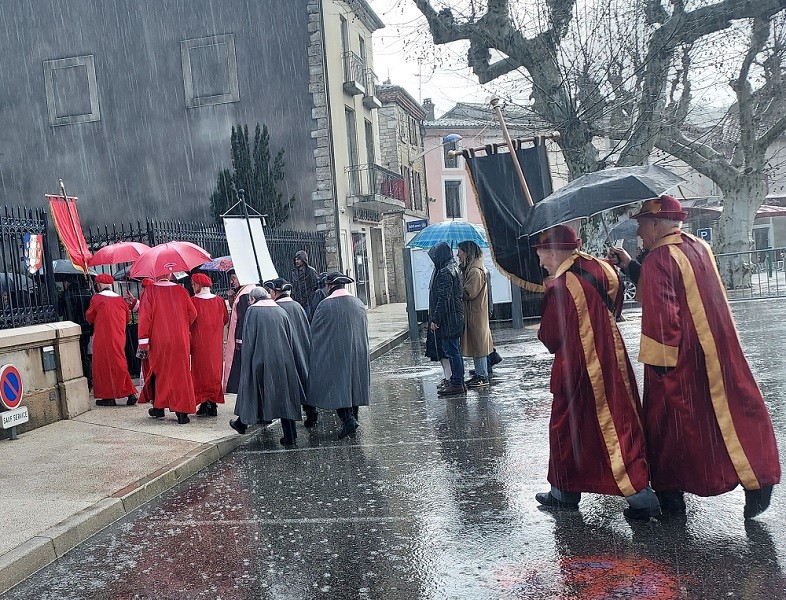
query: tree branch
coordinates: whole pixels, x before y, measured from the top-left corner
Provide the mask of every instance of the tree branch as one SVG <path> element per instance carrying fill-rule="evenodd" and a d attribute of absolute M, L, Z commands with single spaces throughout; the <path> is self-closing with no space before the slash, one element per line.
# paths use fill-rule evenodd
<path fill-rule="evenodd" d="M 738 176 L 738 172 L 728 162 L 725 156 L 707 145 L 688 138 L 674 126 L 668 126 L 663 128 L 655 143 L 656 147 L 681 160 L 712 180 L 720 186 L 733 180 Z"/>

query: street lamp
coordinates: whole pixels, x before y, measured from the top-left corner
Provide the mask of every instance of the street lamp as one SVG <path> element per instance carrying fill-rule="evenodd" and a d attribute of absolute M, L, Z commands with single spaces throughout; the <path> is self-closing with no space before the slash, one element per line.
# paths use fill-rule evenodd
<path fill-rule="evenodd" d="M 419 153 L 407 161 L 410 167 L 419 159 L 425 155 L 432 151 L 443 147 L 447 144 L 455 143 L 462 140 L 462 135 L 455 133 L 450 133 L 442 136 L 442 142 L 440 145 L 432 147 Z"/>

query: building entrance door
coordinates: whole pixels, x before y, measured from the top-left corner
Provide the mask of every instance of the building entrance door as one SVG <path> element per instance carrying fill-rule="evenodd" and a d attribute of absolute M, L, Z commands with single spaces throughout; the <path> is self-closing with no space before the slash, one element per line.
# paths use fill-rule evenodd
<path fill-rule="evenodd" d="M 363 302 L 366 307 L 370 306 L 369 283 L 368 256 L 366 245 L 366 237 L 364 233 L 356 232 L 352 232 L 352 240 L 356 282 L 357 297 Z"/>

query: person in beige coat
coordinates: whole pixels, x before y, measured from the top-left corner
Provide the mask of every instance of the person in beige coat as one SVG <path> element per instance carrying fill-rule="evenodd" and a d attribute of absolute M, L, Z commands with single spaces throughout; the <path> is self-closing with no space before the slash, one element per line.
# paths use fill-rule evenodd
<path fill-rule="evenodd" d="M 466 382 L 467 388 L 481 388 L 489 385 L 488 366 L 487 356 L 492 352 L 493 344 L 489 322 L 488 291 L 488 278 L 481 249 L 474 241 L 464 241 L 459 243 L 457 252 L 463 277 L 463 296 L 465 316 L 465 329 L 461 339 L 462 356 L 473 358 L 475 374 Z"/>

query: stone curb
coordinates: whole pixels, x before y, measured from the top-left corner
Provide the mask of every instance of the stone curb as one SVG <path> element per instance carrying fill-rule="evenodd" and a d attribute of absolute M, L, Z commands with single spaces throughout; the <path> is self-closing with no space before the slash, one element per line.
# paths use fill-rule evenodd
<path fill-rule="evenodd" d="M 222 458 L 257 434 L 249 436 L 232 435 L 215 441 L 202 444 L 182 457 L 71 516 L 54 526 L 42 532 L 33 538 L 0 556 L 0 594 L 5 592 L 42 568 L 53 562 L 84 541 L 148 501 L 187 479 L 202 469 Z"/>
<path fill-rule="evenodd" d="M 370 350 L 370 361 L 374 360 L 408 338 L 408 330 L 404 329 L 385 342 L 378 345 Z"/>

